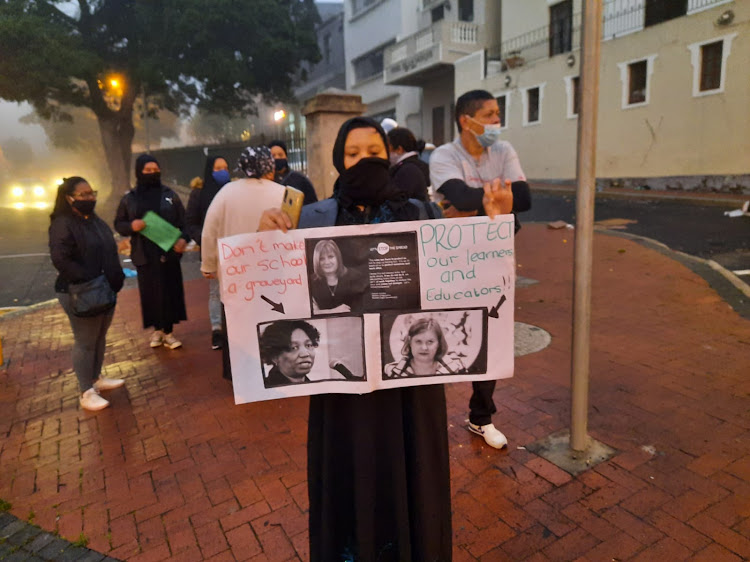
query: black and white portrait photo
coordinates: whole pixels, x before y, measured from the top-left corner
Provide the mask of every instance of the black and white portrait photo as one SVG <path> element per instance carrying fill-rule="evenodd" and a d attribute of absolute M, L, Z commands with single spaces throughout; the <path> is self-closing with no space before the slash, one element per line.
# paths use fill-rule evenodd
<path fill-rule="evenodd" d="M 420 307 L 420 284 L 416 232 L 374 235 L 347 236 L 330 239 L 306 239 L 306 247 L 312 316 L 335 314 L 359 314 L 391 309 L 416 309 Z"/>
<path fill-rule="evenodd" d="M 485 373 L 487 366 L 487 326 L 486 309 L 468 309 L 464 310 L 449 310 L 388 315 L 384 314 L 381 319 L 381 333 L 383 365 L 383 379 L 411 377 Z"/>
<path fill-rule="evenodd" d="M 268 388 L 299 384 L 336 380 L 365 381 L 365 375 L 363 349 L 363 327 L 361 318 L 353 317 L 305 320 L 280 320 L 258 325 L 259 346 L 264 386 Z"/>
<path fill-rule="evenodd" d="M 362 272 L 360 264 L 356 264 L 354 255 L 348 255 L 346 262 L 337 241 L 330 239 L 317 240 L 313 246 L 312 257 L 308 262 L 311 266 L 310 279 L 310 286 L 312 309 L 312 315 L 344 313 L 360 314 L 362 310 L 364 297 L 369 288 L 368 279 L 366 272 Z"/>

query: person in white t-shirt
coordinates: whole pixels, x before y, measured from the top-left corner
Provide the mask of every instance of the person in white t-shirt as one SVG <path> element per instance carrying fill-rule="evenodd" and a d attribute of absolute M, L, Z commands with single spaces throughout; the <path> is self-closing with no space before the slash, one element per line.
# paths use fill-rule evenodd
<path fill-rule="evenodd" d="M 529 210 L 531 206 L 531 194 L 517 154 L 509 142 L 500 140 L 501 126 L 498 102 L 489 92 L 482 90 L 472 90 L 459 97 L 455 107 L 455 118 L 459 134 L 454 141 L 438 147 L 430 157 L 430 178 L 446 217 L 483 215 L 484 185 L 499 182 L 510 185 L 513 196 L 512 214 Z M 469 407 L 470 412 L 468 429 L 484 438 L 487 444 L 495 448 L 501 449 L 507 446 L 507 437 L 492 424 L 491 416 L 497 411 L 492 397 L 496 384 L 496 380 L 474 382 Z M 521 226 L 516 216 L 516 233 Z"/>
<path fill-rule="evenodd" d="M 201 272 L 205 278 L 220 278 L 218 244 L 220 238 L 257 231 L 263 210 L 280 207 L 283 199 L 285 187 L 273 181 L 275 170 L 275 162 L 268 147 L 247 147 L 240 156 L 238 167 L 248 177 L 228 183 L 216 194 L 207 211 L 202 231 L 201 248 Z M 222 306 L 222 330 L 225 340 L 222 347 L 223 355 L 223 377 L 231 380 L 231 370 L 229 364 L 229 352 L 226 340 L 226 322 Z"/>

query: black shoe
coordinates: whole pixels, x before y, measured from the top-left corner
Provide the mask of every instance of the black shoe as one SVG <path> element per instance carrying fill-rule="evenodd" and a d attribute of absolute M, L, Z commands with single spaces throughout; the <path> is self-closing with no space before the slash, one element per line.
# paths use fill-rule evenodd
<path fill-rule="evenodd" d="M 211 346 L 213 350 L 217 350 L 223 348 L 223 336 L 222 332 L 218 330 L 214 330 L 212 333 L 212 339 L 211 337 L 212 342 Z"/>

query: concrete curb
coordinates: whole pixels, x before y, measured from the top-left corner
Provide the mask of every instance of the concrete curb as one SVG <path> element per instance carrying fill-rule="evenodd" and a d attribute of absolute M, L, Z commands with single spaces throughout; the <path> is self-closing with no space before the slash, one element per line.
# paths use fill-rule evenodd
<path fill-rule="evenodd" d="M 0 313 L 0 323 L 3 319 L 10 318 L 14 318 L 36 310 L 49 307 L 58 304 L 58 299 L 49 299 L 51 300 L 44 301 L 27 306 L 17 307 L 5 307 L 13 309 L 4 313 Z"/>
<path fill-rule="evenodd" d="M 724 194 L 700 192 L 693 193 L 689 192 L 671 192 L 655 190 L 634 190 L 609 188 L 596 192 L 596 196 L 602 198 L 659 200 L 676 201 L 683 201 L 690 204 L 697 204 L 723 206 L 734 206 L 741 207 L 744 202 L 748 200 L 750 196 L 744 195 Z M 576 185 L 547 184 L 530 181 L 530 186 L 534 192 L 553 194 L 568 194 L 575 195 L 577 189 Z"/>

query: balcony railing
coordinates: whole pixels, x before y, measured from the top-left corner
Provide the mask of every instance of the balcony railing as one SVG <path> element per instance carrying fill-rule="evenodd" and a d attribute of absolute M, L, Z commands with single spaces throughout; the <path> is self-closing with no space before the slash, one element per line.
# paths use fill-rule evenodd
<path fill-rule="evenodd" d="M 387 48 L 384 55 L 385 81 L 389 83 L 437 64 L 451 64 L 460 57 L 477 50 L 483 42 L 481 26 L 472 23 L 442 20 L 423 30 L 409 36 Z"/>

